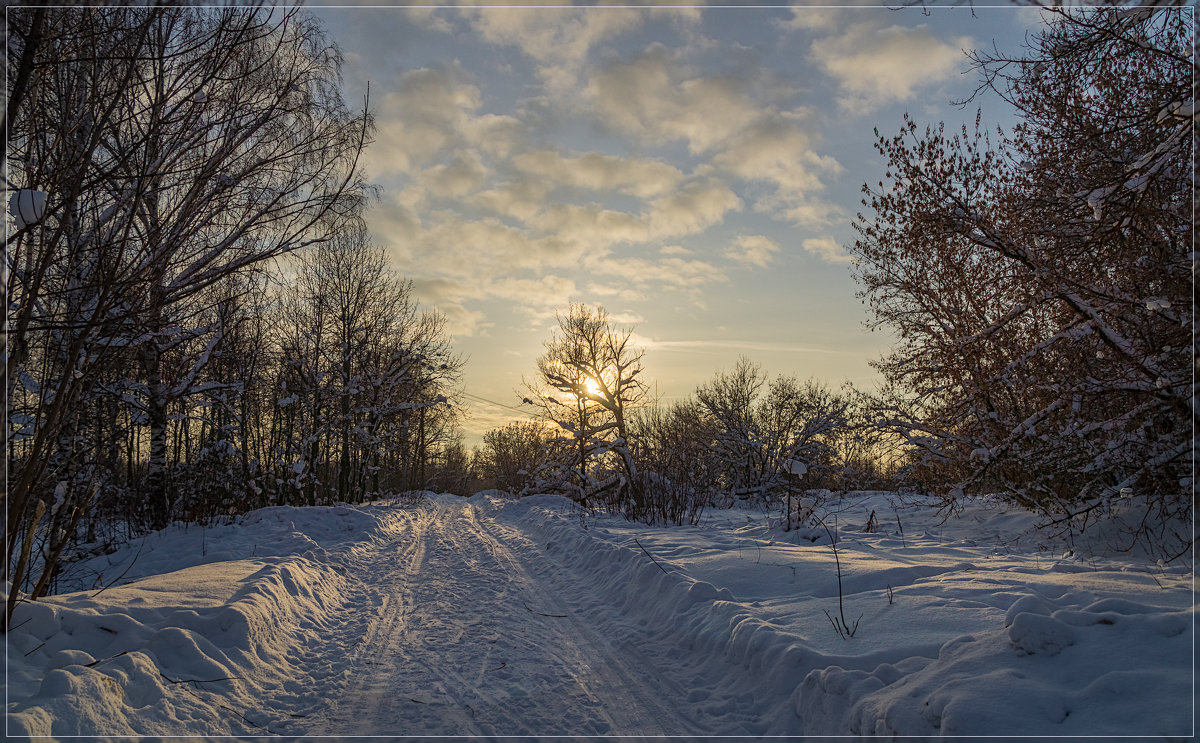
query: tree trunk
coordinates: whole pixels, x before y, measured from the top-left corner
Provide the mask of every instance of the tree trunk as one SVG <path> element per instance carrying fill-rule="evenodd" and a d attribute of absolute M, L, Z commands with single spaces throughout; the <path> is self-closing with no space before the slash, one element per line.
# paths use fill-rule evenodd
<path fill-rule="evenodd" d="M 145 366 L 148 392 L 147 401 L 147 412 L 150 443 L 145 485 L 149 501 L 151 528 L 156 529 L 164 528 L 168 522 L 171 504 L 167 486 L 166 473 L 167 431 L 166 391 L 161 374 L 161 352 L 156 342 L 152 340 L 143 348 L 143 362 Z"/>

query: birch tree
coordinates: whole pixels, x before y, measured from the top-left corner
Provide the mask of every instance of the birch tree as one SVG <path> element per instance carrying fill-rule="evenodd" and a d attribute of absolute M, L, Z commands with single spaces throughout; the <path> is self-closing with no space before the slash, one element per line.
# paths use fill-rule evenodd
<path fill-rule="evenodd" d="M 95 487 L 76 482 L 80 428 L 71 420 L 76 401 L 98 383 L 112 354 L 134 349 L 141 366 L 140 395 L 150 434 L 145 488 L 155 523 L 164 523 L 172 508 L 166 473 L 167 410 L 171 399 L 187 392 L 167 383 L 163 363 L 179 340 L 204 331 L 187 325 L 189 301 L 233 273 L 336 233 L 339 221 L 361 198 L 357 159 L 368 140 L 369 118 L 346 110 L 337 88 L 340 56 L 315 23 L 297 9 L 148 7 L 14 8 L 10 13 L 7 148 L 11 225 L 6 241 L 4 288 L 8 317 L 6 380 L 9 400 L 32 400 L 32 426 L 17 448 L 9 444 L 7 575 L 13 582 L 9 609 L 28 575 L 27 545 L 49 510 L 56 542 L 43 556 L 44 571 L 29 593 L 43 593 L 74 524 Z M 177 369 L 177 379 L 196 379 L 192 369 Z"/>

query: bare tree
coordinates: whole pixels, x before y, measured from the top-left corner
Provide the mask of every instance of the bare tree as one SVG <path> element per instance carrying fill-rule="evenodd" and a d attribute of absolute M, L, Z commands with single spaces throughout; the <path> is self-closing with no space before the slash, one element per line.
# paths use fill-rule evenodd
<path fill-rule="evenodd" d="M 146 489 L 152 499 L 152 520 L 161 525 L 171 512 L 166 473 L 168 407 L 188 390 L 166 380 L 194 381 L 205 359 L 174 355 L 192 366 L 168 371 L 163 364 L 184 340 L 213 332 L 187 323 L 196 316 L 188 303 L 233 273 L 336 233 L 340 219 L 362 199 L 356 161 L 367 141 L 369 119 L 348 113 L 336 88 L 340 57 L 313 21 L 295 9 L 92 8 L 13 9 L 12 13 L 7 128 L 8 185 L 16 230 L 7 235 L 4 287 L 8 319 L 7 399 L 30 410 L 31 430 L 18 442 L 9 441 L 7 577 L 13 581 L 9 612 L 28 576 L 29 558 L 23 549 L 49 512 L 54 538 L 42 556 L 42 575 L 29 591 L 34 598 L 45 591 L 60 555 L 97 484 L 78 481 L 83 454 L 76 444 L 87 432 L 72 418 L 79 400 L 103 380 L 113 357 L 136 348 L 142 387 L 125 392 L 140 397 L 150 432 Z"/>
<path fill-rule="evenodd" d="M 847 426 L 847 400 L 816 381 L 799 382 L 795 377 L 779 376 L 768 382 L 760 367 L 741 357 L 731 371 L 718 373 L 713 380 L 697 389 L 696 396 L 701 413 L 708 421 L 712 439 L 709 445 L 716 485 L 730 499 L 752 499 L 773 507 L 783 505 L 788 524 L 792 523 L 793 499 L 803 484 L 822 474 L 828 474 L 836 465 L 834 450 L 836 438 Z"/>
<path fill-rule="evenodd" d="M 548 441 L 552 433 L 543 421 L 517 421 L 485 432 L 476 465 L 482 478 L 489 482 L 490 486 L 516 494 L 522 494 L 529 483 L 534 482 L 539 468 L 546 462 L 548 453 Z"/>
<path fill-rule="evenodd" d="M 921 134 L 910 120 L 895 138 L 881 138 L 877 146 L 888 162 L 889 186 L 864 187 L 873 217 L 860 216 L 854 254 L 877 322 L 895 328 L 900 344 L 877 365 L 904 398 L 889 421 L 923 456 L 918 464 L 927 482 L 954 497 L 970 488 L 1002 489 L 1015 500 L 1078 528 L 1111 509 L 1127 488 L 1139 496 L 1143 510 L 1130 527 L 1174 557 L 1190 545 L 1192 443 L 1189 436 L 1192 398 L 1191 217 L 1193 208 L 1194 64 L 1190 15 L 1181 9 L 1057 9 L 1054 20 L 1033 38 L 1026 57 L 975 56 L 986 87 L 1015 105 L 1022 122 L 994 143 L 979 127 L 948 138 L 940 128 Z"/>
<path fill-rule="evenodd" d="M 569 434 L 574 445 L 568 468 L 578 480 L 579 493 L 585 499 L 596 493 L 604 493 L 611 504 L 630 502 L 635 509 L 641 496 L 637 467 L 630 450 L 629 412 L 643 402 L 647 389 L 638 376 L 642 371 L 643 350 L 630 346 L 632 330 L 615 328 L 603 308 L 592 309 L 580 304 L 573 304 L 566 315 L 558 315 L 558 330 L 546 346 L 546 352 L 538 359 L 539 383 L 550 390 L 550 394 L 539 393 L 535 387 L 525 401 L 539 406 L 547 420 L 552 421 Z M 591 461 L 610 453 L 617 458 L 617 470 L 596 482 L 592 481 Z"/>

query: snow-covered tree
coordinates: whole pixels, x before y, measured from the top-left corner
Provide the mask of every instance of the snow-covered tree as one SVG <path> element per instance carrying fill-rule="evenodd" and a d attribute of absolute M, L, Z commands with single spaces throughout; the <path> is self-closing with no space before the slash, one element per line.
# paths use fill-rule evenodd
<path fill-rule="evenodd" d="M 530 420 L 513 422 L 486 432 L 474 465 L 478 471 L 478 475 L 492 487 L 516 494 L 522 493 L 528 484 L 535 481 L 536 472 L 547 460 L 549 451 L 548 444 L 552 433 L 543 421 Z"/>
<path fill-rule="evenodd" d="M 156 524 L 170 517 L 171 497 L 166 479 L 168 415 L 173 401 L 189 395 L 206 357 L 182 349 L 193 338 L 206 346 L 213 341 L 212 328 L 195 324 L 197 297 L 232 274 L 338 232 L 338 221 L 362 199 L 357 162 L 370 130 L 368 116 L 350 114 L 338 93 L 339 54 L 314 21 L 297 9 L 150 7 L 14 8 L 8 15 L 7 172 L 13 221 L 7 233 L 3 283 L 8 322 L 6 380 L 10 432 L 16 422 L 26 434 L 7 440 L 9 472 L 6 574 L 13 582 L 9 609 L 28 577 L 27 535 L 36 533 L 46 513 L 51 524 L 41 578 L 28 587 L 34 597 L 45 591 L 61 551 L 98 484 L 79 480 L 80 464 L 94 455 L 79 447 L 81 400 L 104 384 L 135 403 L 150 435 L 144 456 L 148 462 L 144 486 Z M 127 381 L 109 379 L 117 357 L 123 370 L 135 359 L 142 369 Z"/>
<path fill-rule="evenodd" d="M 637 467 L 631 452 L 629 413 L 644 401 L 647 386 L 640 379 L 644 351 L 631 346 L 632 330 L 615 327 L 604 308 L 592 309 L 582 304 L 573 304 L 567 313 L 558 315 L 558 330 L 546 344 L 544 354 L 537 360 L 539 377 L 524 400 L 539 409 L 546 420 L 557 424 L 571 444 L 565 448 L 570 458 L 562 465 L 583 500 L 599 493 L 613 507 L 639 509 L 641 493 Z"/>
<path fill-rule="evenodd" d="M 455 440 L 452 431 L 456 413 L 450 404 L 463 362 L 452 352 L 441 314 L 419 311 L 410 286 L 387 266 L 383 248 L 373 243 L 360 221 L 333 240 L 298 254 L 288 272 L 291 280 L 281 293 L 275 333 L 279 340 L 281 363 L 276 385 L 279 406 L 275 457 L 277 486 L 288 492 L 304 492 L 305 503 L 361 499 L 369 491 L 379 491 L 380 483 L 401 489 L 424 487 L 428 463 Z"/>
<path fill-rule="evenodd" d="M 993 141 L 979 126 L 948 137 L 941 127 L 922 131 L 909 119 L 896 137 L 880 137 L 877 147 L 887 160 L 886 183 L 864 188 L 869 215 L 858 218 L 857 272 L 878 324 L 891 327 L 899 338 L 895 350 L 876 364 L 903 399 L 888 421 L 920 454 L 916 469 L 951 498 L 967 489 L 1001 489 L 1018 502 L 1080 527 L 1111 508 L 1113 499 L 1131 490 L 1142 511 L 1133 528 L 1174 555 L 1193 541 L 1186 528 L 1192 508 L 1192 303 L 1194 72 L 1192 14 L 1184 9 L 1058 9 L 1020 57 L 976 54 L 984 90 L 993 90 L 1015 107 L 1021 123 Z"/>
<path fill-rule="evenodd" d="M 717 487 L 728 498 L 756 500 L 773 505 L 783 502 L 790 514 L 793 496 L 803 484 L 830 472 L 835 464 L 834 443 L 847 426 L 847 400 L 813 379 L 803 383 L 793 377 L 779 376 L 769 382 L 759 366 L 742 357 L 729 372 L 718 372 L 712 380 L 696 389 L 696 397 L 701 415 L 709 422 L 707 429 L 712 438 L 708 445 Z"/>

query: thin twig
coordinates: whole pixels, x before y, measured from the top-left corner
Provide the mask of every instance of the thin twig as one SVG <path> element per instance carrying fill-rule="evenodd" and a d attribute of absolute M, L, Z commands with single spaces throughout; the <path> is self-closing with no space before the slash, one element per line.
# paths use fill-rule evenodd
<path fill-rule="evenodd" d="M 522 603 L 527 610 L 534 614 L 546 617 L 557 618 L 568 618 L 570 615 L 565 615 L 549 614 L 533 610 L 528 604 L 523 601 Z"/>
<path fill-rule="evenodd" d="M 146 537 L 143 537 L 141 544 L 140 544 L 137 552 L 131 561 L 129 565 L 118 577 L 95 593 L 89 598 L 94 598 L 98 596 L 106 590 L 114 585 L 122 579 L 132 568 L 140 556 L 146 542 Z"/>
<path fill-rule="evenodd" d="M 243 677 L 230 676 L 207 680 L 191 679 L 184 679 L 174 680 L 165 675 L 160 672 L 160 676 L 171 684 L 179 684 L 190 683 L 194 684 L 205 683 L 209 683 L 232 680 L 244 680 Z"/>
<path fill-rule="evenodd" d="M 218 702 L 217 706 L 231 712 L 243 720 L 247 724 L 260 729 L 266 726 L 253 722 L 240 712 L 224 704 Z M 181 688 L 194 696 L 204 702 L 204 698 L 187 686 L 182 686 Z M 167 677 L 160 672 L 160 676 L 172 684 L 179 683 Z"/>
<path fill-rule="evenodd" d="M 669 574 L 663 567 L 640 543 L 636 537 L 634 540 L 639 547 L 651 560 L 664 574 Z"/>
<path fill-rule="evenodd" d="M 127 654 L 131 651 L 127 651 L 123 651 L 115 655 L 100 659 L 92 662 L 85 665 L 85 667 L 94 667 L 100 663 L 108 661 Z"/>
<path fill-rule="evenodd" d="M 14 627 L 8 628 L 7 632 L 12 632 L 18 629 L 31 621 L 32 621 L 33 617 L 30 617 L 25 620 L 19 624 Z"/>

